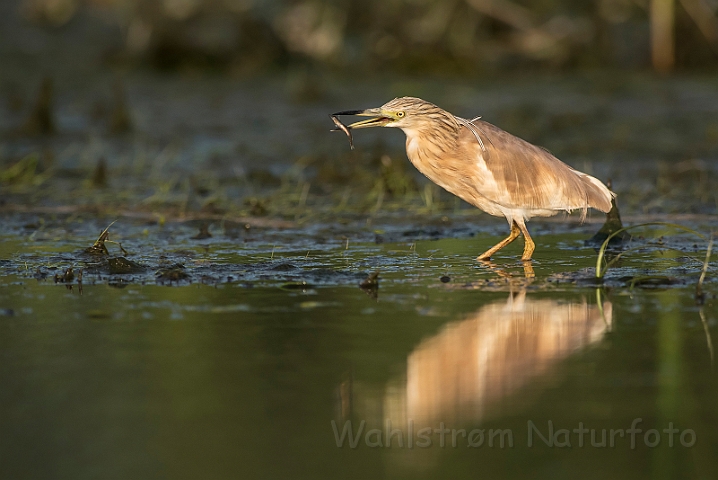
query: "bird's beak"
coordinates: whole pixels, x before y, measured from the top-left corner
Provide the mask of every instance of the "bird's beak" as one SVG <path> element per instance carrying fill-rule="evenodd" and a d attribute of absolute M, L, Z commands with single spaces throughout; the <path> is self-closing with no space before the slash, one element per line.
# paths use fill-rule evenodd
<path fill-rule="evenodd" d="M 358 110 L 344 111 L 333 114 L 333 116 L 346 115 L 369 116 L 373 118 L 367 120 L 356 122 L 347 126 L 347 128 L 354 129 L 384 126 L 391 122 L 395 121 L 395 119 L 391 113 L 384 111 L 380 108 L 373 108 L 375 109 Z"/>

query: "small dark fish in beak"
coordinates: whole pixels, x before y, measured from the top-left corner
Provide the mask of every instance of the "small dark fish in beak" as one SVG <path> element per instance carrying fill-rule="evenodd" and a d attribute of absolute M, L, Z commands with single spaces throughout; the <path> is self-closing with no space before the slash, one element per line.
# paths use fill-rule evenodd
<path fill-rule="evenodd" d="M 340 112 L 330 115 L 330 117 L 334 123 L 336 127 L 330 131 L 343 131 L 347 136 L 349 141 L 350 147 L 353 151 L 354 148 L 352 135 L 348 127 L 341 122 L 337 117 L 337 115 L 352 115 L 356 114 L 355 111 L 349 111 L 345 112 Z"/>

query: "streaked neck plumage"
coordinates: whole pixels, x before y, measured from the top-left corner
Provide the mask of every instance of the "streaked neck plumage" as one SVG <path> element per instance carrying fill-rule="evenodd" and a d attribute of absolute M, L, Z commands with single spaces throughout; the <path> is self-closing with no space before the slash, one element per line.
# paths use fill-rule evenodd
<path fill-rule="evenodd" d="M 421 170 L 422 159 L 430 157 L 435 158 L 448 153 L 456 151 L 461 127 L 453 115 L 438 108 L 431 116 L 413 125 L 402 128 L 407 137 L 406 146 L 409 159 Z"/>

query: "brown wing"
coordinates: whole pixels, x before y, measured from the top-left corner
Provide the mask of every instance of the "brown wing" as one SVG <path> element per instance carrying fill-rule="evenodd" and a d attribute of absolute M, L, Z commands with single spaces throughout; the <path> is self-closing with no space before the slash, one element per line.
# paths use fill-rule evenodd
<path fill-rule="evenodd" d="M 465 158 L 476 159 L 479 168 L 473 182 L 479 192 L 488 199 L 508 208 L 526 209 L 567 210 L 593 208 L 606 212 L 610 211 L 612 195 L 608 188 L 595 178 L 573 169 L 548 152 L 517 137 L 487 122 L 474 119 L 473 124 L 482 141 L 478 141 L 474 133 L 467 126 L 461 129 L 460 141 L 466 153 Z"/>

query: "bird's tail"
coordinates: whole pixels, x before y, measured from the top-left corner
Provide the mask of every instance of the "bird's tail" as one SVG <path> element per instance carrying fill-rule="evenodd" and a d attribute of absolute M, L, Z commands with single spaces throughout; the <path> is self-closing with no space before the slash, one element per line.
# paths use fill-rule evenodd
<path fill-rule="evenodd" d="M 615 193 L 611 191 L 599 180 L 587 174 L 579 173 L 585 192 L 586 206 L 584 209 L 584 215 L 587 208 L 594 208 L 605 213 L 610 212 L 612 199 L 615 197 Z"/>

